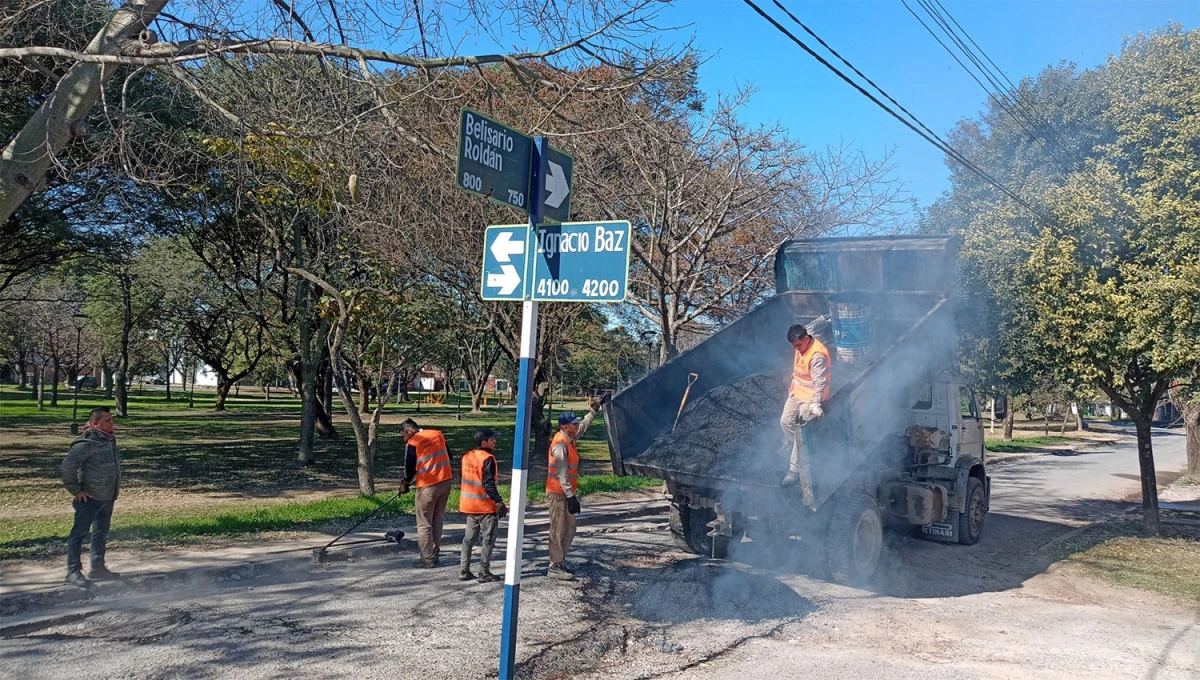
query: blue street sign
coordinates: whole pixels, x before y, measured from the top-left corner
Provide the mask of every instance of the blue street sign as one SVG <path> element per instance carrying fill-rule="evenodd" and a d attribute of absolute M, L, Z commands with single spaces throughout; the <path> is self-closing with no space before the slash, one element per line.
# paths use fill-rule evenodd
<path fill-rule="evenodd" d="M 540 301 L 617 302 L 625 300 L 628 282 L 630 223 L 626 221 L 605 222 L 571 222 L 538 228 L 535 240 L 535 257 L 532 285 L 534 299 Z"/>
<path fill-rule="evenodd" d="M 528 225 L 498 225 L 488 227 L 485 232 L 485 237 L 483 267 L 481 281 L 483 300 L 522 300 L 525 294 L 526 262 Z"/>
<path fill-rule="evenodd" d="M 532 246 L 536 255 L 531 273 L 527 273 L 528 225 L 500 225 L 488 227 L 485 233 L 484 255 L 481 282 L 483 300 L 520 300 L 528 291 L 536 301 L 617 302 L 625 300 L 628 284 L 630 223 L 626 221 L 566 223 L 539 227 Z"/>

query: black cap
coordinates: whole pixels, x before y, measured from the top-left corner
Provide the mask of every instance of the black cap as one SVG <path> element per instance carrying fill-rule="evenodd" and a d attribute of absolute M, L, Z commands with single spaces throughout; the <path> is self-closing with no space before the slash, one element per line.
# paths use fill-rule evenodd
<path fill-rule="evenodd" d="M 475 433 L 474 438 L 477 445 L 481 445 L 485 441 L 496 438 L 496 435 L 494 431 L 488 428 L 481 428 Z"/>

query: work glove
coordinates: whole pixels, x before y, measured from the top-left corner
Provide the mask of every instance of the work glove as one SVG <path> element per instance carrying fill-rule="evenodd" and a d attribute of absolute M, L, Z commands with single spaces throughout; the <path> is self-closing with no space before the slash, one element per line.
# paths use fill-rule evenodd
<path fill-rule="evenodd" d="M 814 402 L 810 404 L 809 411 L 810 417 L 813 419 L 819 419 L 823 417 L 824 413 L 821 404 L 818 402 Z"/>
<path fill-rule="evenodd" d="M 591 399 L 589 402 L 589 407 L 591 411 L 596 412 L 600 411 L 603 405 L 602 400 L 595 399 Z"/>
<path fill-rule="evenodd" d="M 580 504 L 578 498 L 573 496 L 567 498 L 567 509 L 570 514 L 574 515 L 578 514 L 581 510 Z"/>
<path fill-rule="evenodd" d="M 410 482 L 407 480 L 402 480 L 398 488 L 398 494 L 403 495 L 407 493 L 410 489 Z"/>
<path fill-rule="evenodd" d="M 508 509 L 505 503 L 501 501 L 497 503 L 496 515 L 499 520 L 507 516 L 508 512 Z"/>
<path fill-rule="evenodd" d="M 607 405 L 611 401 L 612 395 L 610 392 L 606 392 L 601 398 L 600 403 L 602 407 Z"/>

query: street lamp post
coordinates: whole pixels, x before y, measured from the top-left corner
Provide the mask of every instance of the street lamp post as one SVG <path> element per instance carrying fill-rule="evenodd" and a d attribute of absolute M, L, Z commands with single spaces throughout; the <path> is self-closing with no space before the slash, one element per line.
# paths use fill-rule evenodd
<path fill-rule="evenodd" d="M 83 325 L 89 317 L 82 313 L 75 313 L 71 315 L 75 323 L 77 334 L 76 350 L 74 358 L 74 400 L 70 433 L 74 435 L 78 434 L 79 428 L 77 417 L 80 386 L 79 372 L 82 366 L 80 361 L 81 343 L 81 336 Z"/>
<path fill-rule="evenodd" d="M 641 338 L 647 349 L 647 367 L 646 372 L 647 376 L 651 372 L 652 362 L 653 338 L 655 333 L 652 331 L 643 331 L 641 334 Z"/>

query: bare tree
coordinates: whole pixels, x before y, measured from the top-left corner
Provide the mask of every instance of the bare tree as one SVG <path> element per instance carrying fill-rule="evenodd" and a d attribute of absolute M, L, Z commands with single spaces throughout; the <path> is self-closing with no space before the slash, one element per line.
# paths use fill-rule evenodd
<path fill-rule="evenodd" d="M 362 82 L 374 80 L 371 63 L 431 77 L 440 70 L 468 71 L 494 65 L 506 68 L 533 87 L 552 90 L 561 84 L 540 77 L 530 64 L 566 64 L 582 58 L 618 66 L 627 63 L 636 43 L 655 32 L 651 22 L 657 3 L 652 0 L 565 0 L 548 13 L 541 6 L 510 0 L 488 3 L 329 2 L 301 9 L 286 2 L 242 7 L 234 1 L 204 4 L 185 20 L 166 11 L 168 0 L 129 0 L 115 10 L 86 46 L 37 43 L 0 46 L 0 60 L 15 60 L 53 72 L 70 64 L 40 108 L 8 143 L 0 157 L 0 223 L 6 220 L 25 199 L 46 185 L 46 176 L 70 140 L 85 133 L 84 123 L 108 81 L 118 74 L 127 82 L 154 72 L 179 79 L 201 101 L 229 123 L 243 129 L 267 134 L 335 135 L 359 124 L 365 117 L 390 118 L 395 132 L 415 147 L 428 146 L 382 102 L 377 109 L 344 119 L 331 126 L 277 127 L 277 122 L 225 104 L 210 90 L 211 79 L 223 77 L 220 69 L 204 69 L 210 62 L 261 63 L 264 58 L 306 59 L 330 69 L 333 62 L 360 65 Z M 478 55 L 430 55 L 445 46 L 457 44 L 464 29 L 475 28 L 501 44 L 509 41 L 494 30 L 499 26 L 530 33 L 538 47 L 529 50 Z M 5 8 L 0 17 L 0 28 L 28 21 L 42 3 L 27 0 Z M 394 51 L 366 48 L 370 43 L 396 46 Z M 141 179 L 161 182 L 156 173 Z"/>
<path fill-rule="evenodd" d="M 816 155 L 808 153 L 779 127 L 749 127 L 737 117 L 751 93 L 747 90 L 719 99 L 708 113 L 694 90 L 682 88 L 672 95 L 623 103 L 608 115 L 639 124 L 619 126 L 599 138 L 591 163 L 576 172 L 590 186 L 595 208 L 611 219 L 630 219 L 634 224 L 630 301 L 636 316 L 661 332 L 661 360 L 677 355 L 682 333 L 727 322 L 756 304 L 771 290 L 770 268 L 774 252 L 786 239 L 816 236 L 853 228 L 872 230 L 895 217 L 901 189 L 887 180 L 888 158 L 872 161 L 844 146 Z"/>

